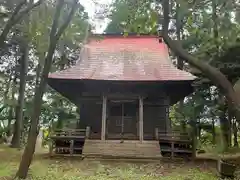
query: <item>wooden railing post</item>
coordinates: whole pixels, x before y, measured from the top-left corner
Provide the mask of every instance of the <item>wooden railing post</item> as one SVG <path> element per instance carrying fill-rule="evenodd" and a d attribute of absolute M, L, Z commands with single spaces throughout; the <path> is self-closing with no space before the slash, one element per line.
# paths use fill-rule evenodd
<path fill-rule="evenodd" d="M 174 141 L 171 141 L 171 157 L 173 160 L 174 156 L 174 143 L 175 145 Z"/>
<path fill-rule="evenodd" d="M 53 140 L 51 138 L 49 141 L 49 152 L 50 158 L 53 154 Z"/>
<path fill-rule="evenodd" d="M 159 140 L 159 135 L 158 128 L 155 128 L 155 136 L 156 140 Z"/>
<path fill-rule="evenodd" d="M 86 139 L 89 139 L 90 137 L 90 126 L 87 126 L 86 129 Z"/>
<path fill-rule="evenodd" d="M 72 156 L 74 152 L 74 140 L 70 140 L 70 155 Z"/>
<path fill-rule="evenodd" d="M 143 98 L 141 95 L 139 98 L 139 139 L 141 143 L 143 140 L 143 132 L 144 134 L 143 127 Z"/>

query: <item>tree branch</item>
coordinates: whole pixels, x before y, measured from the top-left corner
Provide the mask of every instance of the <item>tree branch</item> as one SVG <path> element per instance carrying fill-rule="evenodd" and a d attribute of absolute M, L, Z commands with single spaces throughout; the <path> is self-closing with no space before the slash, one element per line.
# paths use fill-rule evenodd
<path fill-rule="evenodd" d="M 43 1 L 44 0 L 40 0 L 35 3 L 31 5 L 22 11 L 21 11 L 17 17 L 15 17 L 14 21 L 14 25 L 15 24 L 20 21 L 23 17 L 24 15 L 28 14 L 31 10 L 40 5 Z"/>
<path fill-rule="evenodd" d="M 231 83 L 226 77 L 223 73 L 222 73 L 216 68 L 210 65 L 204 61 L 200 60 L 193 56 L 183 49 L 179 42 L 174 41 L 170 38 L 168 34 L 169 16 L 169 0 L 163 0 L 162 4 L 164 17 L 163 24 L 162 36 L 165 42 L 168 46 L 176 55 L 177 56 L 186 61 L 191 65 L 195 67 L 205 74 L 214 84 L 220 88 L 228 100 L 229 104 L 230 107 L 237 111 L 236 114 L 239 123 L 240 121 L 240 99 L 235 92 Z"/>
<path fill-rule="evenodd" d="M 0 36 L 0 48 L 2 48 L 2 46 L 3 46 L 7 36 L 10 30 L 14 24 L 14 19 L 15 19 L 17 15 L 20 11 L 22 7 L 23 6 L 25 5 L 27 1 L 25 0 L 24 0 L 20 2 L 14 10 L 11 17 L 10 18 L 7 22 Z"/>
<path fill-rule="evenodd" d="M 78 7 L 78 0 L 74 0 L 73 4 L 72 2 L 71 10 L 65 21 L 61 26 L 56 34 L 56 39 L 58 40 L 60 38 L 64 31 L 68 26 L 70 22 Z"/>
<path fill-rule="evenodd" d="M 227 86 L 232 87 L 231 83 L 228 80 L 225 75 L 220 72 L 217 68 L 213 67 L 207 63 L 204 62 L 199 60 L 191 55 L 183 49 L 179 42 L 174 41 L 170 38 L 168 34 L 169 16 L 169 0 L 164 0 L 163 3 L 164 14 L 163 27 L 163 31 L 162 35 L 165 42 L 174 53 L 181 58 L 185 60 L 191 65 L 195 67 L 201 71 L 208 76 L 208 78 L 214 82 L 217 86 L 224 87 L 227 85 Z"/>
<path fill-rule="evenodd" d="M 23 1 L 19 3 L 12 14 L 11 18 L 7 21 L 7 23 L 4 28 L 0 36 L 0 48 L 2 48 L 3 47 L 5 43 L 4 43 L 6 39 L 8 34 L 12 27 L 20 21 L 23 17 L 25 15 L 31 11 L 34 8 L 40 5 L 43 1 L 44 0 L 40 0 L 34 4 L 33 4 L 25 9 L 26 10 L 21 11 L 22 7 L 28 2 L 25 0 L 23 0 Z"/>

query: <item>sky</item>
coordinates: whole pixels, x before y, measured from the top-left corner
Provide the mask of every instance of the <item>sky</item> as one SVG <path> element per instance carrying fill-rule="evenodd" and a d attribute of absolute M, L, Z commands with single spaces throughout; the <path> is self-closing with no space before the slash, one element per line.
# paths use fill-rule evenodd
<path fill-rule="evenodd" d="M 84 6 L 85 10 L 88 14 L 90 18 L 92 23 L 96 26 L 96 33 L 102 33 L 105 29 L 109 21 L 110 20 L 104 19 L 106 20 L 96 20 L 94 17 L 95 13 L 97 12 L 99 8 L 106 8 L 114 1 L 112 0 L 82 0 L 81 3 Z"/>

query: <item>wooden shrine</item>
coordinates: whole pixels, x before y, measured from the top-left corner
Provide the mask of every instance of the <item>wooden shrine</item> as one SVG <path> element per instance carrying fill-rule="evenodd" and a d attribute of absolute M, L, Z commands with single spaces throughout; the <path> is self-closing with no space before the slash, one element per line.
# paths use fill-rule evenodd
<path fill-rule="evenodd" d="M 158 153 L 160 153 L 158 142 L 161 138 L 156 136 L 156 129 L 167 134 L 171 132 L 171 123 L 169 119 L 169 107 L 193 92 L 193 88 L 191 84 L 195 77 L 189 73 L 178 69 L 173 65 L 169 56 L 167 47 L 159 37 L 147 35 L 135 35 L 130 33 L 128 37 L 124 37 L 120 34 L 103 34 L 101 39 L 92 36 L 82 50 L 79 60 L 75 66 L 49 75 L 48 84 L 54 89 L 70 100 L 78 107 L 79 111 L 80 117 L 77 129 L 85 129 L 89 127 L 90 131 L 88 139 L 85 143 L 91 153 L 99 153 L 97 147 L 104 146 L 108 149 L 107 143 L 122 143 L 122 146 L 119 145 L 119 149 L 129 143 L 129 146 L 136 147 L 142 147 L 144 143 L 148 144 L 145 148 L 145 150 L 139 154 L 155 154 L 147 150 L 158 146 Z M 128 153 L 137 154 L 137 148 Z M 136 145 L 130 145 L 133 141 Z M 151 146 L 147 142 L 152 142 Z M 123 155 L 125 150 L 121 150 Z M 109 152 L 113 153 L 117 151 Z"/>

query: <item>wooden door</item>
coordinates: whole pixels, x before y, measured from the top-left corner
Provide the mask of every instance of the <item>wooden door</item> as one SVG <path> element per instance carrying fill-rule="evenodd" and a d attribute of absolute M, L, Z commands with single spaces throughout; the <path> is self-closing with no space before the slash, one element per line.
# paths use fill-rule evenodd
<path fill-rule="evenodd" d="M 136 111 L 138 111 L 137 105 L 132 102 L 128 102 L 124 101 L 126 102 L 115 102 L 109 103 L 109 107 L 108 112 L 109 112 L 107 120 L 107 128 L 108 130 L 107 135 L 108 139 L 138 139 L 137 136 L 137 120 Z"/>
<path fill-rule="evenodd" d="M 109 105 L 108 108 L 107 126 L 107 138 L 110 139 L 119 139 L 121 136 L 122 130 L 123 124 L 122 126 L 123 121 L 122 120 L 122 116 L 123 112 L 122 103 L 116 102 L 109 102 L 108 105 Z"/>
<path fill-rule="evenodd" d="M 124 138 L 127 139 L 137 139 L 137 119 L 136 112 L 138 112 L 138 110 L 137 103 L 133 102 L 125 102 L 123 105 L 124 112 L 123 117 L 123 130 Z"/>

